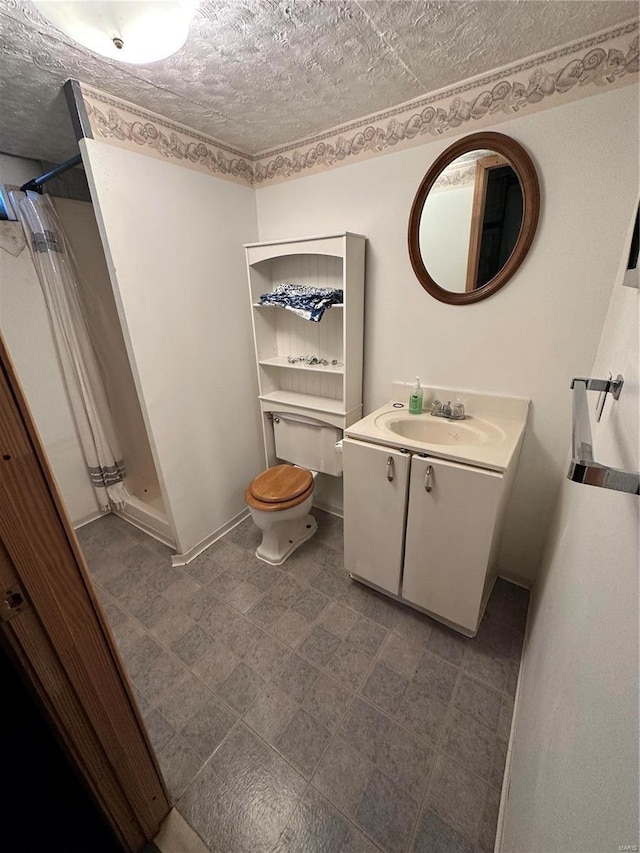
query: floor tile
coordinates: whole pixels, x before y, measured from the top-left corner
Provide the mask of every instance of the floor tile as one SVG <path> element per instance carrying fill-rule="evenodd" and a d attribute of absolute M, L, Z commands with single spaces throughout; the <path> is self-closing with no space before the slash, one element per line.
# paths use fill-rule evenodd
<path fill-rule="evenodd" d="M 300 708 L 295 714 L 276 742 L 276 746 L 282 754 L 305 778 L 310 779 L 322 756 L 331 738 L 330 732 L 308 713 Z"/>
<path fill-rule="evenodd" d="M 369 836 L 387 853 L 403 853 L 409 842 L 411 833 L 418 809 L 418 803 L 379 770 L 375 770 L 364 793 L 356 815 L 358 822 Z"/>
<path fill-rule="evenodd" d="M 248 581 L 240 581 L 233 589 L 230 593 L 222 597 L 231 605 L 242 613 L 246 613 L 258 600 L 262 596 L 263 591 Z"/>
<path fill-rule="evenodd" d="M 186 633 L 170 644 L 171 651 L 175 654 L 188 666 L 192 665 L 212 646 L 212 639 L 199 625 L 194 624 Z"/>
<path fill-rule="evenodd" d="M 291 609 L 296 612 L 302 615 L 310 622 L 314 621 L 321 613 L 329 603 L 329 598 L 317 590 L 309 588 L 304 591 L 293 604 Z"/>
<path fill-rule="evenodd" d="M 157 754 L 160 767 L 174 802 L 180 797 L 188 785 L 192 783 L 196 775 L 203 765 L 202 761 L 191 747 L 180 736 L 176 736 Z"/>
<path fill-rule="evenodd" d="M 321 676 L 320 670 L 309 662 L 296 654 L 290 656 L 274 679 L 274 683 L 280 687 L 298 703 L 302 703 L 310 690 Z"/>
<path fill-rule="evenodd" d="M 454 699 L 455 706 L 466 714 L 485 726 L 495 731 L 498 725 L 502 706 L 502 698 L 500 694 L 470 677 L 463 675 L 458 683 Z"/>
<path fill-rule="evenodd" d="M 320 666 L 326 664 L 336 651 L 341 641 L 334 635 L 330 633 L 320 626 L 316 626 L 310 633 L 300 646 L 299 651 L 314 663 Z"/>
<path fill-rule="evenodd" d="M 264 679 L 244 663 L 240 663 L 229 675 L 226 679 L 217 686 L 216 693 L 231 707 L 239 713 L 244 713 L 264 685 Z"/>
<path fill-rule="evenodd" d="M 411 853 L 475 853 L 475 847 L 471 843 L 445 822 L 432 811 L 428 809 L 421 815 L 414 840 L 411 849 Z"/>
<path fill-rule="evenodd" d="M 394 672 L 383 663 L 377 663 L 360 691 L 363 696 L 389 714 L 394 715 L 400 706 L 409 683 L 409 679 Z"/>
<path fill-rule="evenodd" d="M 363 853 L 390 850 L 437 853 L 490 851 L 493 845 L 529 594 L 501 581 L 496 582 L 477 638 L 471 640 L 349 578 L 342 565 L 342 520 L 316 510 L 319 532 L 279 567 L 271 567 L 254 557 L 261 535 L 249 518 L 182 569 L 171 567 L 168 550 L 122 520 L 108 515 L 78 532 L 89 564 L 173 798 L 189 788 L 180 805 L 195 819 L 210 848 L 230 853 L 251 851 Z M 426 790 L 426 801 L 418 818 L 418 807 Z"/>
<path fill-rule="evenodd" d="M 268 591 L 247 613 L 248 617 L 262 627 L 269 629 L 276 624 L 279 619 L 288 612 L 287 607 L 274 595 Z"/>
<path fill-rule="evenodd" d="M 416 670 L 413 681 L 429 689 L 430 693 L 444 702 L 449 702 L 452 697 L 455 685 L 460 671 L 452 665 L 433 655 L 429 652 L 425 652 Z"/>
<path fill-rule="evenodd" d="M 174 605 L 186 610 L 192 600 L 202 595 L 203 591 L 201 585 L 196 582 L 186 575 L 181 573 L 179 577 L 163 591 L 163 596 Z"/>
<path fill-rule="evenodd" d="M 371 705 L 357 697 L 348 711 L 339 731 L 340 736 L 368 759 L 373 762 L 385 743 L 391 724 L 389 718 Z"/>
<path fill-rule="evenodd" d="M 229 532 L 225 538 L 248 551 L 254 552 L 260 544 L 262 537 L 261 531 L 256 526 L 251 517 L 248 517 Z"/>
<path fill-rule="evenodd" d="M 309 688 L 302 698 L 302 707 L 331 732 L 335 732 L 345 713 L 354 695 L 349 689 L 332 678 L 322 674 Z"/>
<path fill-rule="evenodd" d="M 187 721 L 205 704 L 211 700 L 213 694 L 201 681 L 189 672 L 185 672 L 171 688 L 163 694 L 156 706 L 165 719 L 177 730 L 181 729 Z"/>
<path fill-rule="evenodd" d="M 413 681 L 408 687 L 403 700 L 396 714 L 396 718 L 420 737 L 435 745 L 438 741 L 442 732 L 448 708 L 447 704 L 432 694 L 429 688 Z"/>
<path fill-rule="evenodd" d="M 150 633 L 162 644 L 166 647 L 170 647 L 173 642 L 187 632 L 195 623 L 184 611 L 174 605 L 170 605 L 168 610 L 158 619 L 154 623 L 149 629 Z"/>
<path fill-rule="evenodd" d="M 375 656 L 387 635 L 387 631 L 381 626 L 371 621 L 361 618 L 355 626 L 351 629 L 346 638 L 355 648 L 371 657 Z"/>
<path fill-rule="evenodd" d="M 284 661 L 289 656 L 290 652 L 282 643 L 261 631 L 259 631 L 249 644 L 244 657 L 246 663 L 251 667 L 263 678 L 268 680 L 273 677 Z"/>
<path fill-rule="evenodd" d="M 501 791 L 503 783 L 506 761 L 508 749 L 508 745 L 507 741 L 496 738 L 494 745 L 491 767 L 488 780 L 490 785 L 496 789 Z"/>
<path fill-rule="evenodd" d="M 319 624 L 328 631 L 342 639 L 346 638 L 351 629 L 356 625 L 360 617 L 352 610 L 342 605 L 335 601 L 331 601 L 329 605 L 319 618 Z"/>
<path fill-rule="evenodd" d="M 473 641 L 467 638 L 443 625 L 433 622 L 429 636 L 426 642 L 426 646 L 429 651 L 445 659 L 454 664 L 459 666 L 462 662 L 469 648 Z"/>
<path fill-rule="evenodd" d="M 297 648 L 309 633 L 311 629 L 311 623 L 301 614 L 292 609 L 288 609 L 271 625 L 269 629 L 272 634 L 292 648 Z"/>
<path fill-rule="evenodd" d="M 179 570 L 168 565 L 163 567 L 147 578 L 148 583 L 159 592 L 162 592 L 179 580 L 182 574 Z"/>
<path fill-rule="evenodd" d="M 287 693 L 281 688 L 271 682 L 261 694 L 246 713 L 244 719 L 249 726 L 270 744 L 274 745 L 293 717 L 299 709 L 298 703 Z"/>
<path fill-rule="evenodd" d="M 161 594 L 155 594 L 153 598 L 149 601 L 145 607 L 139 611 L 136 615 L 140 622 L 150 630 L 165 616 L 170 609 L 171 605 Z"/>
<path fill-rule="evenodd" d="M 313 581 L 323 570 L 319 564 L 308 554 L 301 554 L 298 550 L 290 556 L 282 567 L 288 574 L 304 584 L 311 584 Z"/>
<path fill-rule="evenodd" d="M 175 735 L 175 731 L 157 709 L 150 709 L 144 716 L 144 721 L 152 743 L 156 751 L 160 751 L 171 739 Z"/>
<path fill-rule="evenodd" d="M 325 668 L 327 672 L 356 691 L 361 685 L 373 662 L 373 658 L 365 653 L 347 638 L 338 647 L 336 651 L 326 664 Z"/>
<path fill-rule="evenodd" d="M 163 650 L 162 654 L 152 663 L 144 669 L 133 679 L 134 683 L 152 705 L 160 701 L 165 693 L 171 690 L 186 671 L 180 663 L 168 653 Z"/>
<path fill-rule="evenodd" d="M 392 626 L 392 630 L 409 640 L 416 642 L 423 643 L 427 642 L 431 634 L 433 622 L 429 617 L 405 605 L 402 605 L 397 607 Z"/>
<path fill-rule="evenodd" d="M 441 746 L 441 750 L 460 765 L 469 771 L 488 782 L 490 773 L 496 737 L 490 730 L 454 707 L 447 721 Z"/>
<path fill-rule="evenodd" d="M 277 582 L 282 577 L 283 572 L 279 569 L 266 563 L 262 562 L 260 566 L 249 576 L 248 581 L 254 586 L 258 588 L 263 592 L 267 590 Z"/>
<path fill-rule="evenodd" d="M 373 763 L 354 747 L 338 735 L 334 738 L 319 765 L 312 780 L 313 785 L 344 813 L 351 817 L 355 816 L 363 794 L 374 768 Z"/>
<path fill-rule="evenodd" d="M 270 599 L 279 603 L 286 608 L 292 606 L 299 598 L 306 588 L 306 586 L 294 577 L 290 576 L 286 573 L 283 573 L 282 577 L 271 587 L 268 594 Z"/>
<path fill-rule="evenodd" d="M 503 740 L 508 742 L 510 738 L 514 705 L 513 700 L 504 696 L 496 729 L 497 736 Z"/>
<path fill-rule="evenodd" d="M 316 575 L 311 582 L 311 586 L 316 589 L 331 597 L 339 598 L 347 588 L 349 582 L 343 570 L 339 568 L 320 567 L 320 571 Z"/>
<path fill-rule="evenodd" d="M 178 809 L 211 850 L 219 850 L 228 853 L 270 853 L 292 815 L 306 787 L 305 779 L 244 725 L 240 724 L 216 752 L 178 803 Z"/>
<path fill-rule="evenodd" d="M 424 805 L 436 812 L 441 818 L 473 843 L 477 842 L 489 786 L 443 755 L 438 755 L 430 788 Z"/>
<path fill-rule="evenodd" d="M 481 820 L 478 838 L 479 848 L 486 853 L 493 853 L 494 849 L 498 818 L 500 802 L 500 792 L 489 789 L 484 809 Z"/>
<path fill-rule="evenodd" d="M 435 760 L 435 751 L 424 744 L 413 735 L 401 726 L 394 724 L 391 728 L 384 744 L 376 756 L 376 766 L 415 799 L 420 802 Z"/>
<path fill-rule="evenodd" d="M 313 786 L 309 786 L 274 849 L 273 853 L 379 853 L 379 849 L 324 797 Z"/>
<path fill-rule="evenodd" d="M 464 667 L 467 672 L 488 685 L 498 690 L 504 690 L 506 684 L 509 666 L 509 659 L 501 654 L 475 646 L 469 648 Z"/>
<path fill-rule="evenodd" d="M 180 736 L 196 753 L 201 759 L 206 760 L 220 744 L 227 735 L 237 720 L 236 716 L 214 697 L 211 697 L 209 701 L 204 704 L 189 718 L 180 731 Z"/>
<path fill-rule="evenodd" d="M 184 572 L 202 585 L 206 585 L 220 573 L 224 571 L 224 567 L 220 566 L 214 559 L 208 549 L 182 568 Z"/>

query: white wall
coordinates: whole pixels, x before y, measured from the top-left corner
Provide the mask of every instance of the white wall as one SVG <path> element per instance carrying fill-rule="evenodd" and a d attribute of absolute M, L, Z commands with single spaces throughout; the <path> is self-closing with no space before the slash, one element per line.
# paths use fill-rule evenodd
<path fill-rule="evenodd" d="M 127 472 L 127 489 L 145 502 L 161 502 L 160 489 L 127 353 L 92 204 L 64 198 L 56 198 L 54 203 L 71 248 L 79 275 L 81 295 L 100 371 L 104 384 L 118 441 Z"/>
<path fill-rule="evenodd" d="M 638 798 L 638 569 L 639 497 L 563 481 L 540 579 L 536 587 L 518 705 L 502 850 L 517 853 L 597 853 L 639 843 Z M 602 420 L 593 430 L 597 461 L 635 472 L 640 469 L 638 343 L 639 292 L 616 284 L 594 367 L 585 362 L 585 373 L 595 377 L 623 374 L 625 382 L 619 401 L 609 400 Z"/>
<path fill-rule="evenodd" d="M 63 381 L 44 299 L 28 247 L 26 246 L 16 258 L 0 248 L 0 328 L 12 359 L 57 482 L 72 522 L 76 525 L 99 515 L 99 509 L 90 483 Z M 21 175 L 8 176 L 2 170 L 5 157 L 0 163 L 0 183 L 19 183 Z M 21 229 L 20 224 L 15 222 L 1 222 L 0 229 Z M 35 175 L 32 171 L 22 182 Z"/>
<path fill-rule="evenodd" d="M 501 572 L 528 580 L 535 578 L 559 482 L 564 472 L 571 417 L 569 385 L 572 376 L 582 374 L 593 361 L 638 184 L 638 93 L 635 85 L 502 123 L 496 128 L 523 143 L 535 161 L 541 181 L 542 205 L 539 229 L 529 255 L 513 279 L 497 295 L 471 306 L 449 306 L 432 299 L 420 286 L 411 269 L 407 249 L 407 222 L 413 198 L 426 169 L 453 140 L 447 139 L 260 189 L 256 193 L 261 241 L 348 229 L 368 236 L 365 302 L 365 362 L 364 401 L 366 413 L 389 399 L 392 380 L 420 376 L 428 384 L 526 396 L 534 402 L 509 508 L 499 560 Z"/>
<path fill-rule="evenodd" d="M 245 508 L 243 489 L 262 467 L 262 452 L 257 402 L 257 379 L 252 347 L 248 289 L 242 244 L 257 239 L 255 195 L 252 189 L 94 140 L 84 140 L 81 149 L 125 335 L 167 509 L 176 529 L 179 550 L 185 552 L 212 534 Z"/>

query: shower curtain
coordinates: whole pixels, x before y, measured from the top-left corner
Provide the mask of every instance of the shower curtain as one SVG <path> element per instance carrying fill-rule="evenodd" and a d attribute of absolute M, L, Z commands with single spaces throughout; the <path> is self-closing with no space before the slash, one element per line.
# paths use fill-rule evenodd
<path fill-rule="evenodd" d="M 33 192 L 13 192 L 10 197 L 24 230 L 44 296 L 66 387 L 91 481 L 101 510 L 107 512 L 114 508 L 122 508 L 130 495 L 124 483 L 126 472 L 116 438 L 108 403 L 84 314 L 75 266 L 69 245 L 50 197 Z"/>

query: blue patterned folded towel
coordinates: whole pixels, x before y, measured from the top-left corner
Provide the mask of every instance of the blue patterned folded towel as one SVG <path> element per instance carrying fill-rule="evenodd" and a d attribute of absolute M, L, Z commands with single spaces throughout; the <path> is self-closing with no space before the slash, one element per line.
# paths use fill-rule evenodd
<path fill-rule="evenodd" d="M 273 292 L 262 294 L 260 298 L 260 305 L 279 305 L 312 322 L 320 322 L 325 310 L 336 304 L 343 303 L 343 289 L 306 287 L 298 285 L 284 283 L 277 286 Z"/>

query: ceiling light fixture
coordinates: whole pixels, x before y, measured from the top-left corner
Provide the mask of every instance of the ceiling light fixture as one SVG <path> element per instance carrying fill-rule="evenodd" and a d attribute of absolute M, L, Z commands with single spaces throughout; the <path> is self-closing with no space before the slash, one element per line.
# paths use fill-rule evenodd
<path fill-rule="evenodd" d="M 34 0 L 35 6 L 55 26 L 74 40 L 94 52 L 115 60 L 136 64 L 142 64 L 157 61 L 173 54 L 183 46 L 188 36 L 189 26 L 197 5 L 197 0 Z"/>

